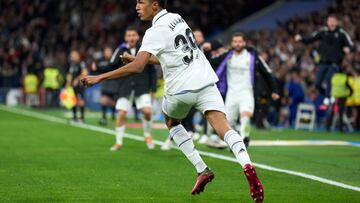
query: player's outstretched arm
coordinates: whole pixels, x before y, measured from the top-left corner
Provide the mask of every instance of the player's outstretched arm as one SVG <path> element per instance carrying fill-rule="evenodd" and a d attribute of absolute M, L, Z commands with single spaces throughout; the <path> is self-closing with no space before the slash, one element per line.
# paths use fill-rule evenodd
<path fill-rule="evenodd" d="M 151 55 L 150 60 L 149 58 L 148 64 L 156 65 L 160 65 L 160 61 L 153 55 Z"/>
<path fill-rule="evenodd" d="M 122 60 L 123 63 L 126 64 L 127 64 L 135 60 L 136 57 L 125 52 L 124 54 L 120 56 Z M 148 64 L 159 65 L 160 65 L 160 62 L 159 61 L 155 56 L 151 55 L 150 60 L 149 58 Z"/>
<path fill-rule="evenodd" d="M 115 70 L 98 75 L 94 76 L 86 76 L 81 79 L 81 82 L 86 86 L 91 86 L 102 81 L 106 80 L 115 79 L 135 74 L 140 73 L 143 71 L 145 66 L 148 62 L 151 56 L 152 55 L 147 52 L 139 52 L 132 62 L 126 65 Z"/>

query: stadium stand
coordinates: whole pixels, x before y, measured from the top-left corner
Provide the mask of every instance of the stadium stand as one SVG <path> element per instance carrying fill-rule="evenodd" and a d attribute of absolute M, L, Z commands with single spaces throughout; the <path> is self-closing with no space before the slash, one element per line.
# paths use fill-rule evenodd
<path fill-rule="evenodd" d="M 45 66 L 57 66 L 62 74 L 66 73 L 68 54 L 73 48 L 79 50 L 84 60 L 88 62 L 101 53 L 101 48 L 105 44 L 115 47 L 122 39 L 123 30 L 129 25 L 137 25 L 143 32 L 149 25 L 136 20 L 135 1 L 121 1 L 117 2 L 109 0 L 70 1 L 66 0 L 33 1 L 23 0 L 17 1 L 5 0 L 0 2 L 0 64 L 0 102 L 5 102 L 5 95 L 12 88 L 19 89 L 22 84 L 22 78 L 29 72 L 35 72 L 42 81 Z M 268 56 L 268 62 L 275 73 L 280 85 L 284 90 L 289 77 L 289 72 L 293 69 L 299 69 L 301 80 L 305 90 L 305 100 L 318 106 L 322 103 L 314 87 L 315 74 L 318 58 L 315 45 L 306 46 L 295 42 L 293 36 L 298 33 L 309 33 L 324 25 L 326 16 L 331 12 L 339 17 L 341 24 L 350 34 L 356 46 L 356 53 L 346 58 L 343 63 L 344 67 L 354 72 L 360 72 L 360 20 L 360 1 L 343 0 L 345 1 L 333 1 L 328 8 L 324 9 L 329 3 L 320 3 L 315 12 L 305 17 L 294 16 L 285 21 L 279 23 L 272 29 L 264 29 L 246 32 L 250 38 L 249 43 Z M 216 1 L 174 0 L 169 5 L 169 11 L 173 9 L 185 16 L 191 27 L 197 27 L 201 29 L 210 37 L 225 30 L 236 22 L 274 3 L 274 1 L 268 0 L 254 3 L 254 1 L 225 1 L 220 4 Z M 279 104 L 273 104 L 271 120 L 273 125 L 284 126 L 288 125 L 286 117 L 288 102 L 284 100 Z M 318 119 L 324 117 L 325 113 L 318 109 L 317 115 Z M 231 10 L 225 9 L 231 6 Z"/>

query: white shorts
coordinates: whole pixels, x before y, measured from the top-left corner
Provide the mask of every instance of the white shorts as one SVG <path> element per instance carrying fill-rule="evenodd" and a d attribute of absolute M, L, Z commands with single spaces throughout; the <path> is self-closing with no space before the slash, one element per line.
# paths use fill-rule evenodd
<path fill-rule="evenodd" d="M 236 95 L 227 94 L 225 102 L 225 106 L 227 114 L 227 119 L 229 120 L 230 124 L 234 124 L 242 112 L 249 112 L 253 114 L 254 112 L 254 107 L 255 105 L 253 91 L 251 90 L 247 91 L 245 91 Z"/>
<path fill-rule="evenodd" d="M 182 119 L 186 117 L 190 109 L 194 106 L 198 110 L 205 114 L 206 111 L 213 110 L 219 111 L 225 113 L 225 109 L 223 100 L 219 91 L 215 84 L 196 91 L 190 91 L 185 93 L 173 95 L 165 95 L 163 99 L 162 105 L 162 109 L 164 113 L 168 116 L 172 118 L 178 119 Z"/>
<path fill-rule="evenodd" d="M 151 98 L 150 94 L 144 94 L 138 97 L 135 97 L 133 92 L 129 97 L 122 97 L 117 100 L 115 108 L 117 109 L 115 110 L 121 110 L 126 111 L 126 112 L 130 110 L 135 99 L 136 108 L 139 110 L 143 108 L 147 107 L 151 108 Z"/>

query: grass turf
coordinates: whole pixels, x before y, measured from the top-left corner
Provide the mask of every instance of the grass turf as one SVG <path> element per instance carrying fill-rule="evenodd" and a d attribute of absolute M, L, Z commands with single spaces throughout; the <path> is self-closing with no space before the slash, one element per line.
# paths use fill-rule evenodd
<path fill-rule="evenodd" d="M 211 158 L 204 158 L 216 173 L 215 181 L 210 184 L 202 195 L 194 197 L 189 194 L 196 175 L 192 166 L 179 151 L 162 152 L 158 148 L 150 152 L 146 149 L 144 143 L 126 139 L 126 146 L 122 151 L 113 153 L 107 150 L 113 141 L 113 137 L 96 132 L 9 113 L 0 110 L 0 202 L 251 202 L 245 178 L 237 164 Z M 304 172 L 311 172 L 315 175 L 350 183 L 359 186 L 360 182 L 359 148 L 351 147 L 255 147 L 249 149 L 254 161 Z M 257 169 L 265 188 L 266 202 L 360 202 L 360 193 L 289 175 Z M 199 145 L 200 149 L 231 155 L 227 152 L 209 149 Z M 167 134 L 162 130 L 157 130 L 158 136 L 162 138 Z M 129 132 L 140 134 L 139 129 L 129 129 Z M 258 137 L 255 131 L 253 137 Z"/>

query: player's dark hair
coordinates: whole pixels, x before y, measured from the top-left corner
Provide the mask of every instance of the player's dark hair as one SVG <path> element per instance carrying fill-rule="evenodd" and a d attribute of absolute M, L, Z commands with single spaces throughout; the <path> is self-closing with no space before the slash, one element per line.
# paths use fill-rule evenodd
<path fill-rule="evenodd" d="M 103 50 L 107 49 L 108 48 L 112 49 L 112 46 L 109 44 L 105 44 L 103 48 Z"/>
<path fill-rule="evenodd" d="M 337 16 L 334 14 L 329 14 L 327 18 L 333 18 L 337 19 Z"/>
<path fill-rule="evenodd" d="M 235 32 L 232 34 L 232 38 L 237 37 L 242 37 L 245 42 L 246 38 L 246 37 L 244 33 L 240 32 Z"/>
<path fill-rule="evenodd" d="M 196 27 L 192 29 L 194 33 L 195 32 L 197 31 L 203 33 L 201 29 L 198 27 Z"/>
<path fill-rule="evenodd" d="M 137 27 L 133 26 L 130 26 L 126 28 L 126 32 L 129 31 L 134 31 L 138 33 L 140 32 L 138 31 Z"/>
<path fill-rule="evenodd" d="M 210 42 L 212 49 L 213 50 L 217 50 L 223 47 L 224 47 L 221 41 L 219 40 L 214 40 Z"/>
<path fill-rule="evenodd" d="M 151 0 L 154 1 L 158 2 L 160 7 L 162 8 L 166 8 L 167 4 L 167 0 Z"/>

